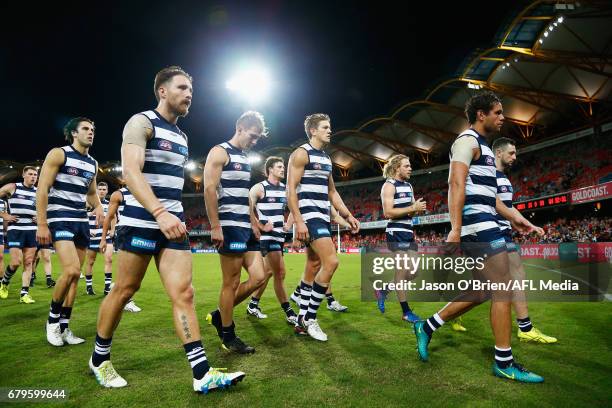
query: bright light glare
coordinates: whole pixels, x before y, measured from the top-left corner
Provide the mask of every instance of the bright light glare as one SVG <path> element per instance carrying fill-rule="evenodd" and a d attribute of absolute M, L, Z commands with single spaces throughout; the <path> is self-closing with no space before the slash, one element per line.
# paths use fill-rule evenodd
<path fill-rule="evenodd" d="M 122 167 L 120 166 L 116 166 L 115 168 L 114 166 L 114 171 L 120 172 L 121 170 L 122 172 Z"/>
<path fill-rule="evenodd" d="M 271 86 L 271 82 L 269 74 L 262 68 L 251 68 L 238 73 L 226 81 L 226 88 L 251 103 L 263 100 L 268 96 Z"/>
<path fill-rule="evenodd" d="M 196 163 L 192 161 L 190 161 L 185 165 L 185 169 L 190 170 L 194 170 L 196 167 Z"/>
<path fill-rule="evenodd" d="M 258 155 L 255 154 L 251 154 L 247 156 L 249 164 L 256 164 L 260 162 L 261 162 L 261 157 Z"/>

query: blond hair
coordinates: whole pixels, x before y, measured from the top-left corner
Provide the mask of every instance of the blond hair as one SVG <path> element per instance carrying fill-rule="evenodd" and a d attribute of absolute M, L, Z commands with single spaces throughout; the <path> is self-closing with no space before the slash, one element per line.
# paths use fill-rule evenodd
<path fill-rule="evenodd" d="M 316 129 L 321 121 L 330 121 L 330 119 L 329 115 L 322 113 L 317 113 L 308 116 L 305 118 L 304 127 L 306 133 L 308 138 L 310 139 L 311 137 L 311 133 L 310 135 L 309 129 L 315 128 Z"/>
<path fill-rule="evenodd" d="M 260 113 L 256 111 L 247 111 L 242 114 L 236 122 L 236 130 L 239 126 L 245 129 L 249 129 L 254 127 L 260 132 L 263 137 L 267 136 L 268 130 L 265 125 L 264 116 Z"/>
<path fill-rule="evenodd" d="M 400 154 L 392 156 L 384 166 L 383 171 L 383 176 L 386 178 L 394 178 L 401 164 L 402 160 L 410 158 L 406 155 Z"/>

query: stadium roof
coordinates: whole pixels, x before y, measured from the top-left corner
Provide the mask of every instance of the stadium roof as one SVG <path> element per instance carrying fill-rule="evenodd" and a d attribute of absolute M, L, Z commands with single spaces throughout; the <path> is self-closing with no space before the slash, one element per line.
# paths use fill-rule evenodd
<path fill-rule="evenodd" d="M 393 154 L 402 153 L 421 158 L 416 167 L 426 167 L 437 164 L 447 156 L 448 149 L 457 134 L 468 126 L 463 110 L 465 102 L 477 89 L 489 89 L 502 97 L 506 119 L 502 134 L 521 140 L 525 143 L 603 121 L 611 116 L 612 66 L 612 3 L 605 1 L 564 2 L 560 1 L 536 1 L 513 15 L 499 31 L 491 48 L 476 50 L 466 58 L 453 76 L 437 84 L 421 99 L 406 102 L 388 116 L 374 118 L 353 129 L 340 130 L 332 135 L 332 144 L 327 148 L 334 164 L 342 176 L 366 167 L 379 173 L 381 167 Z M 265 149 L 266 154 L 283 153 L 287 148 L 278 146 Z"/>

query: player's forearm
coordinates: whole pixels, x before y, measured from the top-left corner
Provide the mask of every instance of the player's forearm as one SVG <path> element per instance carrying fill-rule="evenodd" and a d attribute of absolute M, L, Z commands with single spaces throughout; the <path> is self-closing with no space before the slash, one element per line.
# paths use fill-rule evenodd
<path fill-rule="evenodd" d="M 287 205 L 293 218 L 294 223 L 304 223 L 302 215 L 299 209 L 299 203 L 298 199 L 297 194 L 294 189 L 287 188 Z"/>
<path fill-rule="evenodd" d="M 451 225 L 452 230 L 461 230 L 462 224 L 462 212 L 465 201 L 465 184 L 458 182 L 453 182 L 449 183 L 448 199 L 449 207 L 449 214 Z"/>
<path fill-rule="evenodd" d="M 216 189 L 216 185 L 214 186 L 206 186 L 204 190 L 204 198 L 206 211 L 208 219 L 212 228 L 217 226 L 220 224 L 218 208 L 218 203 Z"/>
<path fill-rule="evenodd" d="M 155 195 L 140 169 L 126 169 L 125 174 L 125 180 L 127 187 L 130 192 L 143 207 L 150 213 L 152 213 L 161 207 L 163 207 L 161 203 Z"/>
<path fill-rule="evenodd" d="M 413 205 L 410 206 L 405 208 L 391 208 L 384 211 L 384 214 L 385 218 L 390 219 L 394 219 L 403 218 L 407 216 L 413 216 L 416 212 Z"/>
<path fill-rule="evenodd" d="M 345 219 L 351 216 L 352 216 L 352 214 L 349 209 L 348 209 L 340 196 L 337 192 L 338 191 L 333 191 L 330 195 L 330 200 L 335 209 L 337 210 L 339 215 Z"/>
<path fill-rule="evenodd" d="M 86 198 L 87 203 L 91 206 L 90 207 L 94 209 L 102 205 L 98 195 L 97 194 L 94 189 L 94 191 L 92 192 L 88 192 Z"/>
<path fill-rule="evenodd" d="M 48 188 L 44 188 L 47 187 L 39 185 L 37 189 L 36 196 L 36 219 L 38 225 L 47 225 L 47 218 L 48 196 Z"/>

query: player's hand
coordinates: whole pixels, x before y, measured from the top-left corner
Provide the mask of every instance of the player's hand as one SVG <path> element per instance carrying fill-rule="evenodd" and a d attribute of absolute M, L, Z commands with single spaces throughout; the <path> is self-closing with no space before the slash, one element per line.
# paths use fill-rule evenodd
<path fill-rule="evenodd" d="M 32 219 L 34 223 L 37 223 L 37 217 L 35 216 L 33 216 Z"/>
<path fill-rule="evenodd" d="M 306 225 L 303 221 L 301 222 L 297 222 L 296 225 L 295 236 L 296 234 L 296 239 L 302 242 L 308 242 L 310 239 L 309 233 Z"/>
<path fill-rule="evenodd" d="M 427 205 L 426 201 L 423 201 L 423 198 L 419 198 L 412 206 L 414 210 L 415 214 L 416 212 L 417 214 L 425 211 L 427 207 L 425 206 Z"/>
<path fill-rule="evenodd" d="M 291 227 L 288 223 L 284 223 L 283 226 L 283 231 L 286 232 L 286 233 L 290 231 Z"/>
<path fill-rule="evenodd" d="M 97 207 L 92 211 L 96 218 L 96 225 L 97 227 L 101 227 L 103 224 L 105 216 L 104 211 L 102 206 L 101 205 Z"/>
<path fill-rule="evenodd" d="M 37 242 L 41 245 L 49 245 L 51 242 L 51 235 L 49 230 L 48 225 L 44 224 L 37 226 L 36 239 Z"/>
<path fill-rule="evenodd" d="M 273 229 L 273 224 L 270 222 L 265 223 L 267 224 L 261 224 L 261 231 L 266 232 L 271 232 Z"/>
<path fill-rule="evenodd" d="M 217 249 L 223 248 L 224 238 L 222 229 L 220 225 L 218 225 L 212 228 L 211 229 L 211 238 L 213 246 Z"/>
<path fill-rule="evenodd" d="M 544 229 L 535 226 L 525 218 L 521 217 L 511 221 L 513 227 L 520 232 L 525 235 L 534 232 L 541 236 L 544 234 Z"/>
<path fill-rule="evenodd" d="M 450 256 L 458 254 L 460 246 L 460 242 L 461 238 L 460 230 L 451 229 L 447 237 L 445 246 L 444 247 L 444 254 Z"/>
<path fill-rule="evenodd" d="M 4 221 L 9 222 L 14 222 L 18 220 L 19 218 L 18 216 L 12 215 L 8 213 L 2 213 L 2 217 Z"/>
<path fill-rule="evenodd" d="M 356 218 L 351 215 L 345 220 L 349 223 L 351 233 L 354 234 L 358 233 L 360 229 L 360 222 Z"/>
<path fill-rule="evenodd" d="M 167 239 L 174 241 L 182 241 L 186 238 L 187 232 L 186 228 L 179 218 L 167 211 L 163 211 L 162 213 L 157 216 L 156 220 L 162 232 Z"/>
<path fill-rule="evenodd" d="M 107 243 L 105 238 L 103 237 L 101 240 L 99 247 L 99 249 L 101 253 L 105 253 L 106 251 Z"/>

